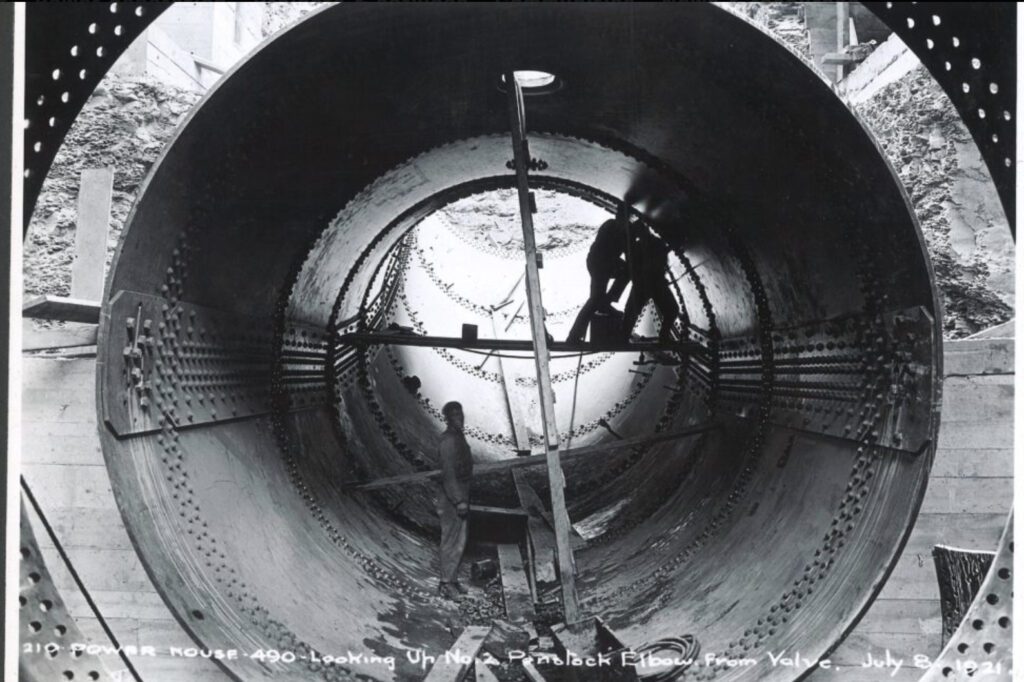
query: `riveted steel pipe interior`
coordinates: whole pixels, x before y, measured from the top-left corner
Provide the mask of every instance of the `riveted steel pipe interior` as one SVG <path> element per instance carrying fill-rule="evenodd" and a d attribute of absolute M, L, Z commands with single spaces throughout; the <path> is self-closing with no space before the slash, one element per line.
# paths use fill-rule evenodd
<path fill-rule="evenodd" d="M 543 6 L 333 6 L 318 12 L 269 42 L 222 80 L 190 116 L 153 170 L 130 219 L 106 286 L 98 379 L 103 446 L 118 503 L 143 564 L 173 611 L 203 645 L 398 655 L 396 672 L 357 662 L 344 666 L 220 661 L 240 679 L 418 678 L 404 650 L 448 648 L 454 604 L 436 598 L 436 521 L 425 485 L 353 493 L 348 483 L 432 468 L 442 399 L 464 402 L 471 445 L 481 462 L 514 457 L 495 361 L 427 349 L 348 348 L 335 344 L 337 334 L 399 322 L 436 335 L 456 336 L 484 298 L 456 285 L 474 245 L 422 226 L 434 212 L 513 187 L 508 118 L 499 75 L 508 68 L 548 72 L 558 81 L 526 99 L 526 117 L 537 197 L 569 197 L 601 215 L 625 197 L 670 250 L 674 294 L 683 312 L 679 330 L 700 349 L 671 363 L 634 365 L 637 355 L 559 359 L 555 369 L 561 439 L 581 446 L 663 433 L 710 421 L 722 426 L 703 434 L 566 463 L 569 516 L 587 538 L 576 556 L 582 609 L 605 619 L 631 647 L 691 632 L 706 650 L 739 659 L 787 649 L 815 658 L 834 648 L 879 591 L 911 527 L 924 492 L 937 422 L 941 345 L 931 269 L 904 192 L 863 124 L 799 58 L 741 18 L 711 4 Z M 540 271 L 555 298 L 560 267 L 580 271 L 591 234 L 585 232 Z M 514 506 L 516 493 L 507 474 L 479 478 L 474 503 Z M 694 679 L 752 679 L 766 670 L 712 665 L 693 671 Z M 546 499 L 544 469 L 530 469 L 527 478 Z M 769 679 L 796 679 L 804 670 L 776 667 Z M 413 373 L 424 380 L 419 398 L 401 379 Z M 522 325 L 496 335 L 528 339 Z M 527 371 L 520 388 L 537 392 Z"/>

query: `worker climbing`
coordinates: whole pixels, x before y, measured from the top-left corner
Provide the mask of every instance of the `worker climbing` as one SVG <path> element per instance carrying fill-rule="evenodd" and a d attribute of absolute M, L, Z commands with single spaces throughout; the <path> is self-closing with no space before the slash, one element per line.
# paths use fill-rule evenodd
<path fill-rule="evenodd" d="M 591 279 L 589 297 L 580 310 L 566 339 L 567 343 L 581 343 L 596 313 L 613 314 L 612 304 L 620 298 L 629 280 L 625 255 L 628 236 L 628 205 L 622 201 L 614 217 L 601 225 L 587 255 L 586 263 Z M 612 282 L 611 290 L 607 287 Z"/>
<path fill-rule="evenodd" d="M 673 326 L 680 313 L 679 305 L 673 295 L 665 276 L 668 266 L 668 248 L 662 240 L 654 236 L 644 224 L 638 222 L 628 226 L 630 242 L 627 251 L 629 277 L 633 284 L 625 306 L 623 322 L 623 332 L 625 340 L 629 341 L 634 327 L 646 303 L 652 300 L 661 317 L 661 326 L 659 334 L 659 341 L 664 343 L 673 342 Z"/>
<path fill-rule="evenodd" d="M 441 410 L 447 425 L 439 440 L 437 450 L 438 459 L 442 475 L 436 498 L 436 505 L 441 525 L 439 593 L 445 598 L 454 599 L 460 594 L 466 594 L 469 590 L 458 581 L 458 573 L 467 542 L 467 521 L 469 510 L 470 488 L 473 466 L 472 455 L 464 434 L 464 415 L 462 405 L 458 402 L 453 401 L 445 404 Z"/>

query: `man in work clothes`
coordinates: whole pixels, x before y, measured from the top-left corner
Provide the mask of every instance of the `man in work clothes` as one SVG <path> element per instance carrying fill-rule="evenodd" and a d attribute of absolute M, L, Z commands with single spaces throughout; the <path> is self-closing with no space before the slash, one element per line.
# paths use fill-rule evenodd
<path fill-rule="evenodd" d="M 631 242 L 628 251 L 630 259 L 629 266 L 633 287 L 625 305 L 623 330 L 625 339 L 628 341 L 641 312 L 648 301 L 652 301 L 662 317 L 659 339 L 662 342 L 671 342 L 674 323 L 680 312 L 679 306 L 665 277 L 668 266 L 668 247 L 659 239 L 652 235 L 646 227 L 640 224 L 636 224 L 630 227 Z"/>
<path fill-rule="evenodd" d="M 459 594 L 466 594 L 469 590 L 458 581 L 458 570 L 465 550 L 467 539 L 467 520 L 469 509 L 469 491 L 473 465 L 470 449 L 463 433 L 464 416 L 461 404 L 453 401 L 445 404 L 441 410 L 448 427 L 440 437 L 437 454 L 441 470 L 441 482 L 436 501 L 441 526 L 440 565 L 441 573 L 439 591 L 443 597 L 453 599 Z"/>
<path fill-rule="evenodd" d="M 626 263 L 623 259 L 628 239 L 628 208 L 624 202 L 620 206 L 615 218 L 607 221 L 601 225 L 590 248 L 586 261 L 587 268 L 591 278 L 589 297 L 579 312 L 566 340 L 570 343 L 581 343 L 586 335 L 587 329 L 595 312 L 611 310 L 611 304 L 619 299 L 629 280 Z M 607 289 L 609 282 L 613 282 L 611 290 Z"/>

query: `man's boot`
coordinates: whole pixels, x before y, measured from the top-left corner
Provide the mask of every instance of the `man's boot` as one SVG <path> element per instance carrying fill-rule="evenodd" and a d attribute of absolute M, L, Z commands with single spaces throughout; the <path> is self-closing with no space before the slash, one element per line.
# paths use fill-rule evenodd
<path fill-rule="evenodd" d="M 456 581 L 457 582 L 451 583 L 451 587 L 453 587 L 459 594 L 463 595 L 468 594 L 469 590 L 467 587 L 460 582 Z"/>
<path fill-rule="evenodd" d="M 439 585 L 439 593 L 441 597 L 450 600 L 455 601 L 459 595 L 457 588 L 452 583 L 442 582 Z"/>

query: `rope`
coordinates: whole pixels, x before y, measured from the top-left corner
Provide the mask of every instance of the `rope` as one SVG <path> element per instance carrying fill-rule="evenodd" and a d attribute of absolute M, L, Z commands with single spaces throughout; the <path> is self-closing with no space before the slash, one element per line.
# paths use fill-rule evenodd
<path fill-rule="evenodd" d="M 487 351 L 464 348 L 455 348 L 460 352 L 469 353 L 479 355 L 485 355 L 488 357 L 497 357 L 509 359 L 524 360 L 530 360 L 534 359 L 534 355 L 512 355 L 491 350 Z M 570 358 L 578 355 L 589 354 L 587 355 L 605 352 L 597 350 L 589 350 L 579 352 L 559 354 L 549 354 L 549 358 L 553 360 Z"/>
<path fill-rule="evenodd" d="M 641 659 L 644 655 L 651 656 L 657 653 L 671 652 L 679 662 L 671 668 L 643 674 L 638 670 L 638 679 L 647 682 L 670 682 L 675 680 L 695 662 L 700 652 L 700 644 L 693 635 L 684 635 L 680 637 L 668 637 L 645 645 L 634 651 L 636 659 Z"/>
<path fill-rule="evenodd" d="M 142 679 L 123 650 L 119 642 L 95 603 L 77 572 L 31 491 L 25 478 L 21 476 L 20 481 L 24 494 L 32 506 L 74 581 L 106 634 L 115 647 L 126 668 L 136 682 L 142 682 Z"/>

